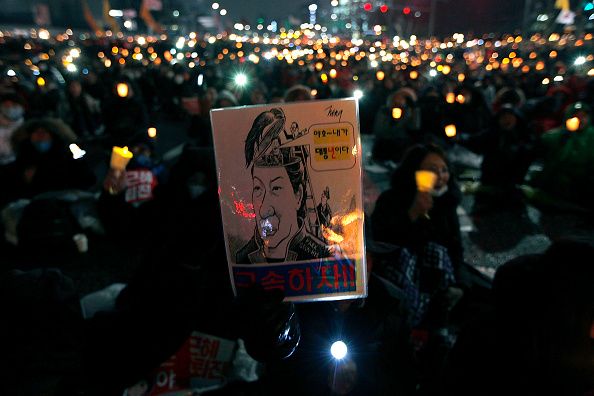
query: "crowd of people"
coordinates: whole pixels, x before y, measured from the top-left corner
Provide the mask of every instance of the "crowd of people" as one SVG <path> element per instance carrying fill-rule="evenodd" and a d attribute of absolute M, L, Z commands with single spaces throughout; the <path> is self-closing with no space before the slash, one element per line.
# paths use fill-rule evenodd
<path fill-rule="evenodd" d="M 13 394 L 120 394 L 141 380 L 146 385 L 139 394 L 151 394 L 151 374 L 180 348 L 194 330 L 232 340 L 243 339 L 249 355 L 261 362 L 258 381 L 229 383 L 221 394 L 275 394 L 400 395 L 467 394 L 494 395 L 502 393 L 584 395 L 594 390 L 594 318 L 592 240 L 577 240 L 568 235 L 540 254 L 519 257 L 499 267 L 491 288 L 478 286 L 464 258 L 458 211 L 463 192 L 457 175 L 465 170 L 450 154 L 460 146 L 481 156 L 479 187 L 474 188 L 476 210 L 520 210 L 530 203 L 544 210 L 573 211 L 591 220 L 594 208 L 594 127 L 590 118 L 594 99 L 591 34 L 522 37 L 518 35 L 444 40 L 331 40 L 299 46 L 294 38 L 262 44 L 254 40 L 191 36 L 181 40 L 111 37 L 92 38 L 65 33 L 43 40 L 40 33 L 23 35 L 5 32 L 0 35 L 0 189 L 2 271 L 0 293 L 7 320 L 3 330 L 3 373 L 10 373 L 4 386 Z M 283 297 L 257 288 L 234 298 L 228 274 L 219 206 L 209 111 L 216 108 L 349 97 L 359 96 L 360 133 L 373 137 L 370 161 L 392 172 L 389 188 L 381 193 L 366 217 L 368 298 L 294 305 L 282 302 Z M 85 238 L 101 238 L 138 259 L 112 308 L 83 319 L 76 285 L 58 269 L 68 258 L 87 250 Z M 180 155 L 167 162 L 157 155 L 154 126 L 172 121 L 185 126 L 187 139 Z M 350 357 L 338 363 L 326 357 L 327 343 L 338 330 L 356 346 Z M 108 167 L 112 146 L 125 147 L 134 155 L 125 170 Z M 437 175 L 433 191 L 418 191 L 414 177 L 420 169 Z M 329 192 L 323 192 L 317 212 L 320 217 L 330 217 Z"/>

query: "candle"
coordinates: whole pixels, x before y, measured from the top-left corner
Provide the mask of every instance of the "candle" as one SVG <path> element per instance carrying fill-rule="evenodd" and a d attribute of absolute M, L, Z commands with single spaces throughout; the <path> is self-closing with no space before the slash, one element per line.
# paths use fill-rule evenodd
<path fill-rule="evenodd" d="M 121 98 L 127 97 L 129 92 L 129 88 L 127 84 L 125 83 L 118 83 L 116 87 L 117 92 L 118 96 L 123 97 Z"/>
<path fill-rule="evenodd" d="M 112 153 L 110 163 L 110 167 L 115 170 L 124 171 L 128 163 L 133 156 L 132 152 L 128 151 L 128 147 L 120 147 L 114 146 L 112 149 Z"/>
<path fill-rule="evenodd" d="M 150 127 L 147 132 L 149 137 L 152 138 L 156 138 L 157 134 L 157 129 L 154 127 Z"/>
<path fill-rule="evenodd" d="M 454 124 L 450 124 L 445 127 L 445 133 L 447 137 L 452 138 L 456 136 L 457 132 L 456 127 Z"/>
<path fill-rule="evenodd" d="M 418 191 L 423 192 L 430 192 L 432 191 L 437 180 L 437 176 L 434 172 L 425 170 L 420 170 L 415 172 L 416 182 Z"/>
<path fill-rule="evenodd" d="M 446 95 L 446 102 L 450 104 L 453 104 L 455 102 L 455 98 L 456 98 L 454 93 L 451 92 Z"/>
<path fill-rule="evenodd" d="M 393 108 L 392 111 L 392 117 L 395 119 L 400 119 L 402 117 L 403 111 L 401 108 Z"/>
<path fill-rule="evenodd" d="M 580 121 L 578 117 L 573 117 L 566 120 L 566 127 L 568 131 L 573 132 L 577 131 L 580 127 Z"/>

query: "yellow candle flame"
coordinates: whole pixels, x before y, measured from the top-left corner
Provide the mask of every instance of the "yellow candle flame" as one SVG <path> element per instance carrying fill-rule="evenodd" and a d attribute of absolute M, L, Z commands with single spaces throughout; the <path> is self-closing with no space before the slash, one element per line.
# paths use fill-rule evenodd
<path fill-rule="evenodd" d="M 445 127 L 445 133 L 447 137 L 452 138 L 456 136 L 457 132 L 456 127 L 454 124 L 450 124 Z"/>
<path fill-rule="evenodd" d="M 573 132 L 577 131 L 580 127 L 580 121 L 578 117 L 573 117 L 566 120 L 566 127 L 568 131 Z"/>
<path fill-rule="evenodd" d="M 157 129 L 154 127 L 150 127 L 147 132 L 149 137 L 152 138 L 156 138 L 157 134 Z"/>
<path fill-rule="evenodd" d="M 403 110 L 400 108 L 393 108 L 392 111 L 392 117 L 395 119 L 399 119 L 401 118 L 403 114 Z"/>

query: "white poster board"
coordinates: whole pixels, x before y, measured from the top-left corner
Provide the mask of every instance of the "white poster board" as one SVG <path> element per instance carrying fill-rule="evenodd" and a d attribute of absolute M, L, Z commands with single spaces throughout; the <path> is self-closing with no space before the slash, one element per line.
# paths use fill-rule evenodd
<path fill-rule="evenodd" d="M 361 182 L 361 150 L 357 100 L 343 99 L 217 109 L 210 111 L 215 150 L 221 209 L 230 274 L 235 294 L 255 283 L 261 284 L 264 289 L 277 289 L 282 291 L 288 301 L 312 301 L 362 297 L 366 295 L 365 252 L 363 234 L 363 208 Z"/>

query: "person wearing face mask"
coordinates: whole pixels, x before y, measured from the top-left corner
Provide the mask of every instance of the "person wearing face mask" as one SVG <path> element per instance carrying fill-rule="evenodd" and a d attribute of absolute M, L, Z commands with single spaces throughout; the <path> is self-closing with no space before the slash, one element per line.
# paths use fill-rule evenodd
<path fill-rule="evenodd" d="M 444 310 L 450 310 L 463 294 L 462 285 L 466 280 L 462 270 L 463 262 L 463 252 L 457 208 L 461 199 L 461 193 L 454 178 L 450 173 L 445 154 L 441 148 L 432 144 L 418 144 L 410 147 L 406 152 L 401 163 L 392 175 L 391 188 L 382 193 L 378 199 L 371 217 L 372 231 L 376 241 L 388 243 L 404 248 L 413 259 L 415 276 L 419 295 L 427 297 L 425 302 L 419 306 L 418 301 L 410 305 L 412 325 L 418 325 L 422 320 L 428 306 L 430 297 L 441 294 Z M 417 189 L 415 174 L 418 170 L 430 171 L 438 175 L 432 192 L 424 192 Z M 395 263 L 396 266 L 406 266 L 411 263 L 407 262 Z"/>
<path fill-rule="evenodd" d="M 401 255 L 389 265 L 390 270 L 384 273 L 403 293 L 409 323 L 414 330 L 412 336 L 417 347 L 423 386 L 429 386 L 446 352 L 451 346 L 455 331 L 451 325 L 450 314 L 464 295 L 468 278 L 463 270 L 463 250 L 457 208 L 461 199 L 461 193 L 450 171 L 445 154 L 441 148 L 432 144 L 419 144 L 410 147 L 405 153 L 401 163 L 392 175 L 391 188 L 381 193 L 371 217 L 372 232 L 375 240 L 401 247 Z M 418 191 L 415 173 L 420 170 L 434 172 L 437 179 L 431 192 Z"/>
<path fill-rule="evenodd" d="M 15 94 L 9 94 L 1 97 L 0 100 L 0 165 L 4 165 L 11 162 L 15 159 L 14 151 L 11 142 L 12 135 L 17 128 L 23 124 L 24 120 L 24 107 L 21 99 Z"/>
<path fill-rule="evenodd" d="M 16 151 L 16 157 L 15 161 L 6 166 L 1 176 L 2 184 L 10 187 L 2 189 L 0 204 L 9 202 L 21 198 L 31 198 L 41 193 L 69 189 L 79 189 L 84 190 L 91 187 L 95 181 L 95 176 L 84 158 L 75 158 L 68 145 L 76 142 L 76 136 L 70 128 L 60 120 L 54 119 L 34 119 L 26 122 L 14 132 L 11 142 Z"/>
<path fill-rule="evenodd" d="M 103 190 L 98 203 L 99 213 L 108 233 L 114 236 L 130 238 L 136 242 L 150 244 L 153 235 L 157 235 L 161 224 L 163 203 L 161 195 L 167 176 L 163 165 L 155 157 L 153 144 L 146 135 L 141 134 L 128 141 L 127 146 L 134 155 L 123 172 L 111 169 L 107 173 L 103 182 Z M 132 228 L 148 231 L 148 233 L 129 233 Z"/>
<path fill-rule="evenodd" d="M 463 253 L 458 216 L 456 211 L 461 199 L 461 194 L 454 177 L 450 173 L 445 154 L 441 148 L 432 144 L 421 144 L 410 147 L 406 152 L 401 163 L 392 176 L 391 188 L 382 193 L 378 199 L 372 217 L 373 233 L 376 240 L 409 248 L 414 252 L 419 252 L 427 242 L 434 242 L 446 247 L 455 269 L 459 269 L 463 259 Z M 429 170 L 438 176 L 432 192 L 422 192 L 417 190 L 415 175 L 416 170 Z"/>

